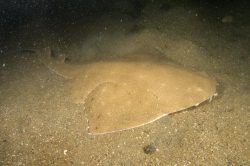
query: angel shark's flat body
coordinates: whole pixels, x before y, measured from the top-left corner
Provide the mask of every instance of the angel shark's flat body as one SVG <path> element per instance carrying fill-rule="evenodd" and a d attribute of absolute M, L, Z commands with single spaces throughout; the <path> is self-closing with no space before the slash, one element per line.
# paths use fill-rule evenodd
<path fill-rule="evenodd" d="M 196 72 L 173 65 L 148 60 L 144 61 L 102 61 L 81 65 L 73 65 L 65 64 L 63 60 L 60 62 L 56 62 L 51 58 L 49 49 L 45 49 L 42 53 L 41 58 L 46 65 L 53 71 L 62 76 L 69 79 L 67 85 L 68 91 L 74 103 L 84 104 L 86 109 L 86 114 L 89 122 L 89 134 L 101 134 L 124 130 L 137 127 L 154 121 L 170 113 L 176 112 L 194 106 L 199 105 L 200 103 L 209 99 L 216 93 L 216 81 L 203 73 Z"/>

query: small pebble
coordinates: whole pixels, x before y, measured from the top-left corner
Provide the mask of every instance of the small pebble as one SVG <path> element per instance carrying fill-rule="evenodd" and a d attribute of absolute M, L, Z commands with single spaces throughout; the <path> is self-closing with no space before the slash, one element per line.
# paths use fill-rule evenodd
<path fill-rule="evenodd" d="M 145 146 L 143 149 L 144 153 L 146 154 L 150 154 L 150 155 L 154 153 L 156 151 L 156 147 L 150 144 L 150 145 Z"/>

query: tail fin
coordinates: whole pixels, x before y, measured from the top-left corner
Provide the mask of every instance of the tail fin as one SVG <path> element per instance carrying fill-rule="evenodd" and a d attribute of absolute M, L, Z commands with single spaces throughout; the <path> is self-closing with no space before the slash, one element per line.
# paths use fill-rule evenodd
<path fill-rule="evenodd" d="M 51 57 L 52 52 L 50 48 L 49 47 L 45 47 L 47 48 L 42 49 L 39 54 L 39 59 L 44 65 L 48 65 L 49 64 L 53 61 Z"/>
<path fill-rule="evenodd" d="M 74 68 L 73 68 L 69 65 L 65 64 L 65 55 L 63 54 L 58 55 L 60 56 L 54 57 L 53 56 L 52 51 L 48 46 L 40 51 L 39 58 L 42 63 L 46 66 L 53 72 L 63 77 L 68 79 L 73 77 Z"/>

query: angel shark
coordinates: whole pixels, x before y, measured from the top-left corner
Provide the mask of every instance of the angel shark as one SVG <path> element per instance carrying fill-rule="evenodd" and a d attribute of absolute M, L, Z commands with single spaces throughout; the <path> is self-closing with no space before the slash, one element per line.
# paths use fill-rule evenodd
<path fill-rule="evenodd" d="M 198 72 L 162 61 L 151 60 L 147 57 L 146 60 L 115 60 L 97 61 L 85 64 L 78 65 L 65 63 L 65 57 L 63 56 L 56 60 L 51 55 L 51 51 L 48 47 L 41 51 L 40 58 L 42 61 L 50 70 L 63 77 L 67 80 L 66 88 L 73 102 L 84 105 L 88 122 L 88 132 L 91 134 L 101 134 L 130 129 L 144 125 L 154 121 L 171 113 L 183 110 L 193 106 L 197 106 L 201 103 L 213 97 L 216 93 L 216 81 L 204 73 Z"/>

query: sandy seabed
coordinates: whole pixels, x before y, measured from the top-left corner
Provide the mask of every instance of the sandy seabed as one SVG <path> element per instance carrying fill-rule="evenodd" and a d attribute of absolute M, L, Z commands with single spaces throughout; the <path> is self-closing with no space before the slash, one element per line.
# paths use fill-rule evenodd
<path fill-rule="evenodd" d="M 236 16 L 232 22 L 224 23 L 217 19 L 200 14 L 198 9 L 174 5 L 164 9 L 153 3 L 149 3 L 144 9 L 140 17 L 135 19 L 126 14 L 104 14 L 99 17 L 88 20 L 84 23 L 78 22 L 62 26 L 53 26 L 38 20 L 34 20 L 20 27 L 6 43 L 8 50 L 1 53 L 0 70 L 0 165 L 250 165 L 250 55 L 250 24 L 242 23 L 243 18 Z M 143 52 L 166 57 L 174 63 L 207 73 L 215 78 L 218 83 L 217 90 L 218 96 L 211 101 L 204 103 L 197 107 L 169 115 L 157 121 L 141 127 L 125 131 L 95 136 L 88 135 L 86 128 L 87 122 L 83 106 L 74 104 L 69 99 L 64 90 L 66 80 L 52 72 L 38 60 L 36 53 L 21 50 L 29 48 L 39 49 L 48 46 L 55 50 L 55 54 L 66 53 L 68 63 L 87 63 L 93 60 L 123 57 L 135 52 Z"/>

